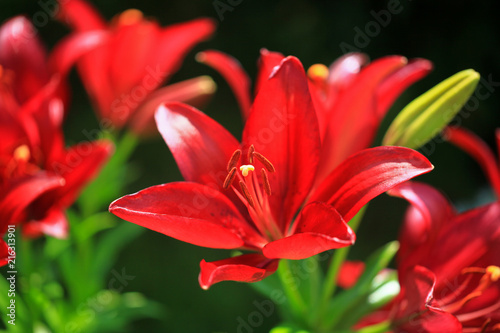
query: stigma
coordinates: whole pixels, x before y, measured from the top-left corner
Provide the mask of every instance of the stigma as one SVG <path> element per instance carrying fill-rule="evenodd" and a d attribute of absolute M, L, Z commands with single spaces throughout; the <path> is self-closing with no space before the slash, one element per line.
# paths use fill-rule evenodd
<path fill-rule="evenodd" d="M 255 168 L 254 166 L 250 164 L 251 165 L 244 165 L 240 166 L 240 170 L 243 176 L 246 177 L 250 174 L 249 173 L 255 170 Z"/>

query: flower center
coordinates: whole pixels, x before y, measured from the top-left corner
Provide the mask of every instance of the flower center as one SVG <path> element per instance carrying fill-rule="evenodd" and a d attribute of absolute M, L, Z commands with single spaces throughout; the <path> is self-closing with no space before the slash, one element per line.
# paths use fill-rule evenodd
<path fill-rule="evenodd" d="M 269 181 L 268 172 L 275 172 L 275 168 L 269 160 L 261 154 L 255 150 L 252 144 L 248 150 L 247 159 L 249 163 L 240 165 L 239 172 L 237 166 L 240 161 L 242 152 L 239 148 L 234 152 L 228 163 L 227 169 L 228 174 L 223 184 L 223 189 L 228 189 L 231 187 L 240 200 L 244 203 L 247 208 L 253 223 L 263 236 L 270 240 L 275 239 L 282 238 L 283 236 L 274 219 L 270 210 L 268 198 L 271 194 L 271 187 Z M 263 165 L 260 169 L 260 179 L 256 173 L 256 161 Z M 238 178 L 238 188 L 233 185 L 235 178 Z"/>
<path fill-rule="evenodd" d="M 4 159 L 0 160 L 0 174 L 3 178 L 7 179 L 20 176 L 27 175 L 31 175 L 36 173 L 39 169 L 39 167 L 33 163 L 31 159 L 32 155 L 30 149 L 26 144 L 22 144 L 17 147 L 13 150 L 12 154 L 5 157 Z"/>
<path fill-rule="evenodd" d="M 500 267 L 491 265 L 485 268 L 475 267 L 469 267 L 462 270 L 462 274 L 467 275 L 464 281 L 450 294 L 438 301 L 440 303 L 443 310 L 450 313 L 457 313 L 466 304 L 470 301 L 480 296 L 494 283 L 500 280 Z M 456 314 L 457 319 L 464 322 L 481 317 L 487 317 L 500 308 L 500 302 L 495 303 L 473 312 Z M 481 274 L 479 281 L 473 278 L 475 274 Z M 483 325 L 489 326 L 489 320 L 487 319 Z"/>

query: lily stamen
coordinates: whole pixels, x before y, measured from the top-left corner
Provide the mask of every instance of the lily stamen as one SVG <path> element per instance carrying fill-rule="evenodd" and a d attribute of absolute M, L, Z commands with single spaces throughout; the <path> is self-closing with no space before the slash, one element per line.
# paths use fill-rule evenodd
<path fill-rule="evenodd" d="M 262 168 L 261 170 L 261 174 L 262 176 L 264 189 L 267 195 L 270 196 L 271 194 L 271 189 L 266 170 Z"/>
<path fill-rule="evenodd" d="M 253 199 L 247 186 L 244 181 L 240 181 L 239 184 L 244 197 L 252 208 L 255 208 Z"/>
<path fill-rule="evenodd" d="M 269 172 L 275 172 L 275 169 L 271 162 L 261 154 L 257 152 L 253 152 L 252 156 L 254 157 L 262 163 Z"/>
<path fill-rule="evenodd" d="M 275 222 L 269 207 L 268 197 L 272 194 L 268 172 L 276 172 L 273 165 L 265 156 L 255 151 L 254 145 L 250 145 L 247 156 L 249 164 L 243 164 L 239 166 L 240 173 L 236 172 L 241 158 L 241 150 L 237 149 L 232 155 L 227 165 L 228 173 L 223 184 L 224 189 L 232 188 L 241 201 L 247 206 L 249 214 L 255 225 L 262 235 L 270 240 L 284 237 Z M 261 178 L 258 177 L 259 173 L 254 173 L 256 167 L 253 163 L 258 160 L 263 166 L 260 171 Z M 236 177 L 238 177 L 239 188 L 232 186 Z"/>
<path fill-rule="evenodd" d="M 485 268 L 475 267 L 469 267 L 462 270 L 462 274 L 483 274 L 477 286 L 470 292 L 457 301 L 442 306 L 442 309 L 448 312 L 452 313 L 457 311 L 463 307 L 467 303 L 471 300 L 478 297 L 482 295 L 487 288 L 491 286 L 491 284 L 499 280 L 500 278 L 500 267 L 496 266 L 489 266 Z M 470 283 L 471 279 L 469 277 L 465 282 L 464 287 Z"/>
<path fill-rule="evenodd" d="M 241 150 L 239 149 L 237 149 L 232 155 L 228 163 L 227 167 L 227 171 L 230 172 L 237 164 L 240 158 L 241 154 Z"/>
<path fill-rule="evenodd" d="M 223 187 L 224 189 L 228 189 L 231 185 L 236 175 L 236 171 L 237 171 L 236 167 L 232 167 L 229 172 L 225 179 L 224 184 L 223 182 Z"/>
<path fill-rule="evenodd" d="M 253 154 L 255 151 L 255 149 L 253 145 L 251 145 L 248 150 L 248 152 L 247 157 L 249 162 L 252 163 L 253 163 Z"/>

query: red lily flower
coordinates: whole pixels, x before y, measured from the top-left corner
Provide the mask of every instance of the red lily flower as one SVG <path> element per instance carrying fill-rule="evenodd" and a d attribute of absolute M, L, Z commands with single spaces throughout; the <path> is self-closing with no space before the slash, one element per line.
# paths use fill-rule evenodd
<path fill-rule="evenodd" d="M 394 316 L 397 327 L 396 332 L 491 332 L 500 328 L 500 250 L 500 201 L 459 214 L 457 214 L 449 202 L 436 190 L 428 185 L 410 182 L 393 188 L 389 193 L 407 199 L 412 205 L 408 210 L 400 239 L 401 247 L 398 257 L 398 271 L 402 289 L 401 295 L 397 297 Z"/>
<path fill-rule="evenodd" d="M 398 257 L 398 270 L 402 291 L 385 315 L 393 318 L 396 332 L 492 332 L 500 330 L 500 240 L 500 200 L 495 202 L 458 214 L 445 197 L 429 185 L 408 182 L 389 190 L 390 194 L 407 199 L 412 205 L 407 212 L 400 239 L 401 247 Z M 500 166 L 488 146 L 474 134 L 459 128 L 447 128 L 444 133 L 445 138 L 461 148 L 477 159 L 491 183 L 500 199 Z M 500 132 L 497 131 L 497 142 L 500 142 Z"/>
<path fill-rule="evenodd" d="M 70 25 L 76 32 L 93 31 L 107 31 L 110 35 L 109 40 L 79 61 L 79 73 L 89 94 L 93 100 L 101 119 L 106 122 L 103 126 L 107 127 L 114 126 L 120 128 L 129 123 L 136 132 L 142 132 L 153 119 L 153 115 L 143 112 L 141 105 L 149 95 L 178 70 L 184 58 L 191 48 L 211 35 L 216 27 L 211 19 L 199 19 L 162 28 L 157 22 L 144 18 L 140 11 L 131 9 L 122 13 L 108 24 L 91 5 L 82 0 L 60 1 L 60 11 L 57 16 L 61 21 Z M 187 102 L 199 95 L 211 94 L 206 89 L 206 79 L 200 78 L 200 82 L 189 81 L 190 87 L 182 86 L 183 95 L 171 90 L 164 91 L 163 102 L 183 96 Z"/>
<path fill-rule="evenodd" d="M 156 116 L 158 128 L 170 149 L 186 181 L 154 186 L 117 200 L 110 205 L 110 211 L 121 218 L 186 242 L 205 247 L 247 250 L 257 252 L 214 262 L 201 262 L 200 285 L 205 288 L 224 280 L 252 282 L 261 280 L 276 270 L 279 259 L 303 259 L 327 250 L 352 245 L 356 236 L 346 223 L 372 198 L 398 184 L 432 169 L 432 165 L 420 154 L 410 149 L 399 147 L 381 147 L 364 150 L 351 156 L 330 173 L 315 191 L 311 191 L 319 163 L 321 144 L 318 120 L 309 91 L 307 78 L 299 60 L 293 57 L 286 57 L 275 69 L 267 80 L 263 81 L 249 112 L 241 144 L 223 127 L 196 109 L 180 103 L 168 103 L 158 109 Z"/>
<path fill-rule="evenodd" d="M 312 65 L 308 71 L 308 83 L 319 124 L 319 131 L 321 143 L 320 167 L 316 174 L 315 187 L 319 185 L 330 172 L 349 156 L 371 146 L 382 119 L 398 96 L 409 86 L 429 73 L 433 66 L 428 60 L 422 59 L 408 60 L 401 56 L 388 56 L 369 63 L 366 55 L 358 53 L 350 53 L 333 62 L 329 68 L 321 64 Z M 239 103 L 244 118 L 247 119 L 250 108 L 250 80 L 237 60 L 219 51 L 210 50 L 197 54 L 197 60 L 209 65 L 221 73 L 231 87 Z M 256 93 L 273 70 L 285 58 L 282 54 L 262 49 L 259 61 L 259 70 L 255 89 Z"/>
<path fill-rule="evenodd" d="M 91 142 L 79 144 L 66 151 L 61 127 L 64 110 L 61 91 L 63 79 L 72 62 L 101 40 L 99 35 L 93 33 L 79 35 L 67 40 L 48 57 L 33 33 L 35 29 L 25 18 L 17 17 L 5 23 L 0 29 L 0 125 L 3 137 L 0 146 L 0 236 L 6 231 L 8 225 L 23 224 L 23 233 L 30 237 L 38 236 L 42 233 L 63 238 L 67 232 L 67 222 L 63 211 L 73 203 L 82 187 L 91 180 L 112 152 L 112 145 L 108 142 Z"/>

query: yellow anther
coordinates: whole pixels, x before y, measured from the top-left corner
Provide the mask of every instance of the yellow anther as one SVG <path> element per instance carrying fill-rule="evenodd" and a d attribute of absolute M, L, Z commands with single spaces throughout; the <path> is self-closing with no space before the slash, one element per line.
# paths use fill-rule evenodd
<path fill-rule="evenodd" d="M 29 160 L 31 155 L 30 152 L 29 147 L 26 145 L 21 145 L 14 150 L 13 155 L 15 160 L 20 161 L 25 161 L 25 162 Z"/>
<path fill-rule="evenodd" d="M 490 275 L 490 277 L 491 281 L 495 282 L 499 280 L 500 278 L 500 267 L 491 265 L 486 268 L 486 273 Z"/>
<path fill-rule="evenodd" d="M 240 171 L 241 171 L 243 176 L 246 177 L 247 177 L 250 171 L 254 171 L 255 169 L 256 168 L 252 165 L 244 165 L 240 166 Z"/>
<path fill-rule="evenodd" d="M 308 68 L 307 74 L 310 79 L 314 81 L 318 80 L 321 81 L 325 81 L 329 74 L 329 68 L 322 64 L 315 64 Z"/>
<path fill-rule="evenodd" d="M 140 22 L 143 18 L 143 14 L 140 10 L 134 9 L 128 9 L 120 14 L 118 20 L 119 25 L 125 26 L 126 25 L 131 25 Z"/>

